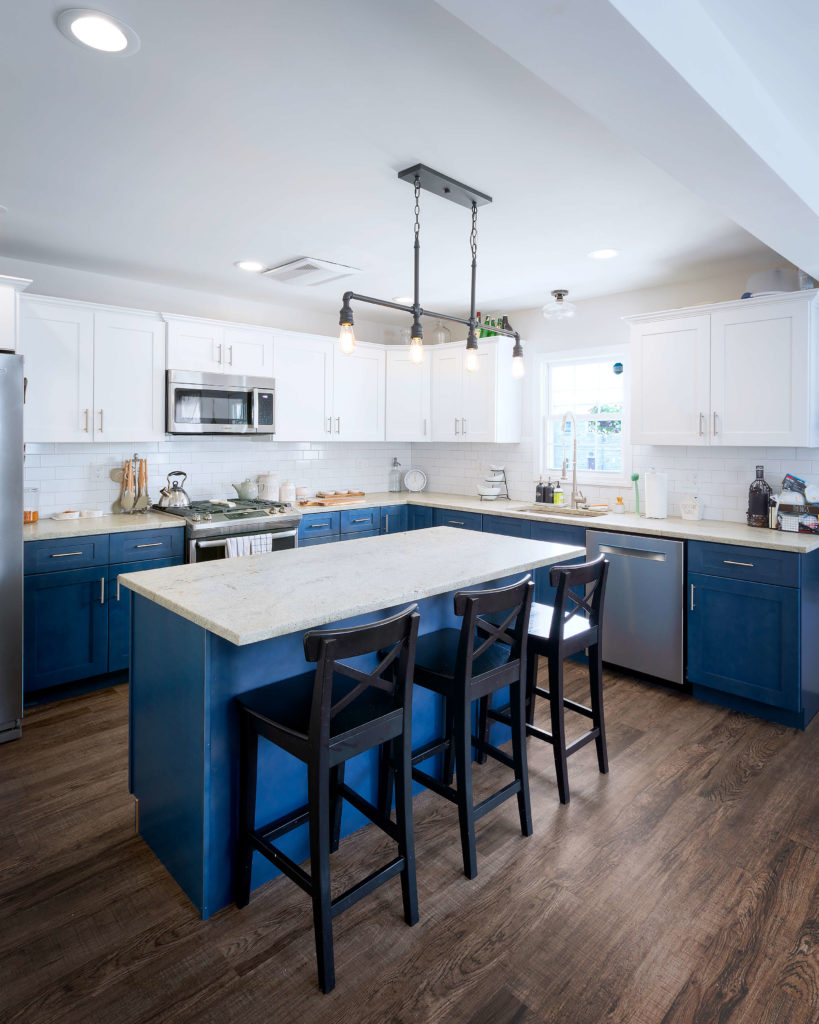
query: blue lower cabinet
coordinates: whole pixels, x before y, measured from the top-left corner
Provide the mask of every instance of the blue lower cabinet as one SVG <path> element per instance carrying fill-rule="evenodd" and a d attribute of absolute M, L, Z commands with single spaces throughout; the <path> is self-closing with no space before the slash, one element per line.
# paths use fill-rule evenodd
<path fill-rule="evenodd" d="M 110 535 L 109 561 L 114 564 L 147 560 L 162 560 L 170 558 L 182 558 L 184 554 L 184 528 L 162 528 L 158 529 L 119 533 Z"/>
<path fill-rule="evenodd" d="M 359 539 L 367 537 L 381 536 L 380 531 L 376 530 L 368 531 L 342 534 L 339 539 L 342 541 L 347 541 Z"/>
<path fill-rule="evenodd" d="M 694 573 L 688 573 L 688 608 L 687 675 L 695 690 L 699 686 L 795 712 L 800 709 L 799 596 L 798 589 Z M 755 549 L 743 549 L 745 562 L 757 554 Z"/>
<path fill-rule="evenodd" d="M 585 547 L 585 527 L 556 523 L 531 522 L 531 539 L 553 543 L 566 544 Z M 543 604 L 554 605 L 556 590 L 550 583 L 550 575 L 551 567 L 546 567 L 535 570 L 535 601 Z M 568 559 L 564 564 L 570 565 L 579 564 L 586 560 L 585 555 L 572 559 Z"/>
<path fill-rule="evenodd" d="M 328 511 L 327 512 L 303 515 L 300 521 L 298 530 L 299 544 L 317 537 L 325 537 L 330 536 L 337 541 L 339 533 L 340 511 Z"/>
<path fill-rule="evenodd" d="M 429 528 L 433 526 L 433 508 L 424 506 L 419 506 L 411 505 L 407 507 L 407 530 L 415 530 Z"/>
<path fill-rule="evenodd" d="M 395 505 L 391 506 L 381 507 L 381 525 L 380 529 L 382 534 L 388 534 L 401 532 L 405 532 L 408 528 L 408 509 L 406 505 Z"/>
<path fill-rule="evenodd" d="M 531 529 L 533 524 L 528 520 L 484 514 L 483 519 L 483 531 L 486 532 L 528 539 L 531 537 Z"/>
<path fill-rule="evenodd" d="M 481 531 L 483 526 L 482 521 L 483 517 L 480 513 L 470 512 L 460 512 L 448 509 L 435 508 L 433 511 L 433 522 L 436 527 L 443 526 Z"/>
<path fill-rule="evenodd" d="M 337 534 L 328 536 L 308 537 L 304 539 L 299 538 L 298 547 L 306 547 L 340 542 L 341 537 Z"/>
<path fill-rule="evenodd" d="M 379 507 L 359 508 L 340 511 L 340 535 L 379 531 L 381 524 L 381 511 Z"/>
<path fill-rule="evenodd" d="M 50 572 L 63 572 L 67 570 L 85 568 L 93 566 L 107 566 L 109 559 L 109 534 L 102 534 L 53 540 L 29 541 L 24 544 L 24 574 L 30 574 Z M 184 530 L 179 529 L 180 536 Z"/>
<path fill-rule="evenodd" d="M 108 611 L 108 653 L 107 672 L 113 672 L 128 669 L 130 660 L 130 620 L 131 590 L 117 585 L 117 577 L 122 574 L 137 572 L 184 564 L 181 557 L 170 558 L 122 563 L 108 567 L 107 601 Z"/>
<path fill-rule="evenodd" d="M 107 585 L 108 565 L 60 572 L 45 572 L 26 577 L 24 592 L 24 689 L 26 693 L 106 672 L 108 661 L 108 628 Z"/>

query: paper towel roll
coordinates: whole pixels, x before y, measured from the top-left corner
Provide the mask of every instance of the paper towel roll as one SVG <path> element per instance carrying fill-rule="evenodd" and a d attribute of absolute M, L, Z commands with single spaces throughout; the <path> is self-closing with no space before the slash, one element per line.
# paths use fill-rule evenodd
<path fill-rule="evenodd" d="M 667 518 L 668 498 L 668 479 L 667 474 L 650 469 L 644 474 L 645 484 L 645 518 L 660 519 Z"/>

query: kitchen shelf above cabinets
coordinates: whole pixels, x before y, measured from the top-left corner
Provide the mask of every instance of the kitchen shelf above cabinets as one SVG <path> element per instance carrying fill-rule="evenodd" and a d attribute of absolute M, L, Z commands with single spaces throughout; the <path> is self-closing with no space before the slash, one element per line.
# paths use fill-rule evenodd
<path fill-rule="evenodd" d="M 273 377 L 274 332 L 268 328 L 203 319 L 163 314 L 168 326 L 167 349 L 167 369 L 216 373 L 241 376 Z"/>
<path fill-rule="evenodd" d="M 39 442 L 145 441 L 164 438 L 165 352 L 165 326 L 158 314 L 116 309 L 91 304 L 24 295 L 20 299 L 19 349 L 24 356 L 27 384 L 24 426 L 25 442 Z"/>
<path fill-rule="evenodd" d="M 632 408 L 631 441 L 636 444 L 703 446 L 767 446 L 812 447 L 819 443 L 819 314 L 816 291 L 804 291 L 626 318 L 631 325 Z"/>

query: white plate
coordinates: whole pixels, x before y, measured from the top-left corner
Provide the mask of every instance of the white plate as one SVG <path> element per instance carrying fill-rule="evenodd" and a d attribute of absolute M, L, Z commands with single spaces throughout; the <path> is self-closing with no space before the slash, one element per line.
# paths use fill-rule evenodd
<path fill-rule="evenodd" d="M 410 469 L 404 475 L 403 480 L 404 484 L 408 491 L 413 492 L 420 492 L 424 490 L 427 484 L 427 476 L 421 469 Z"/>
<path fill-rule="evenodd" d="M 104 514 L 102 510 L 94 509 L 83 509 L 79 511 L 79 516 L 82 518 L 95 518 L 100 517 Z"/>
<path fill-rule="evenodd" d="M 54 520 L 73 520 L 78 519 L 80 514 L 79 511 L 64 511 L 66 512 L 55 513 L 50 517 Z"/>

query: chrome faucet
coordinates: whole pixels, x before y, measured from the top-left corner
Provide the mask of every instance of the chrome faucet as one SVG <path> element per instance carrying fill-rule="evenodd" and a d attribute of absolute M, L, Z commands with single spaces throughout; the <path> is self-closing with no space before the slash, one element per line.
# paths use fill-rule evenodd
<path fill-rule="evenodd" d="M 571 421 L 573 438 L 572 465 L 572 479 L 570 507 L 575 509 L 587 503 L 586 496 L 577 488 L 577 424 L 574 415 L 571 411 L 566 411 L 562 416 L 561 430 L 563 441 L 562 479 L 567 480 L 566 440 L 565 435 L 565 429 L 567 422 Z"/>

